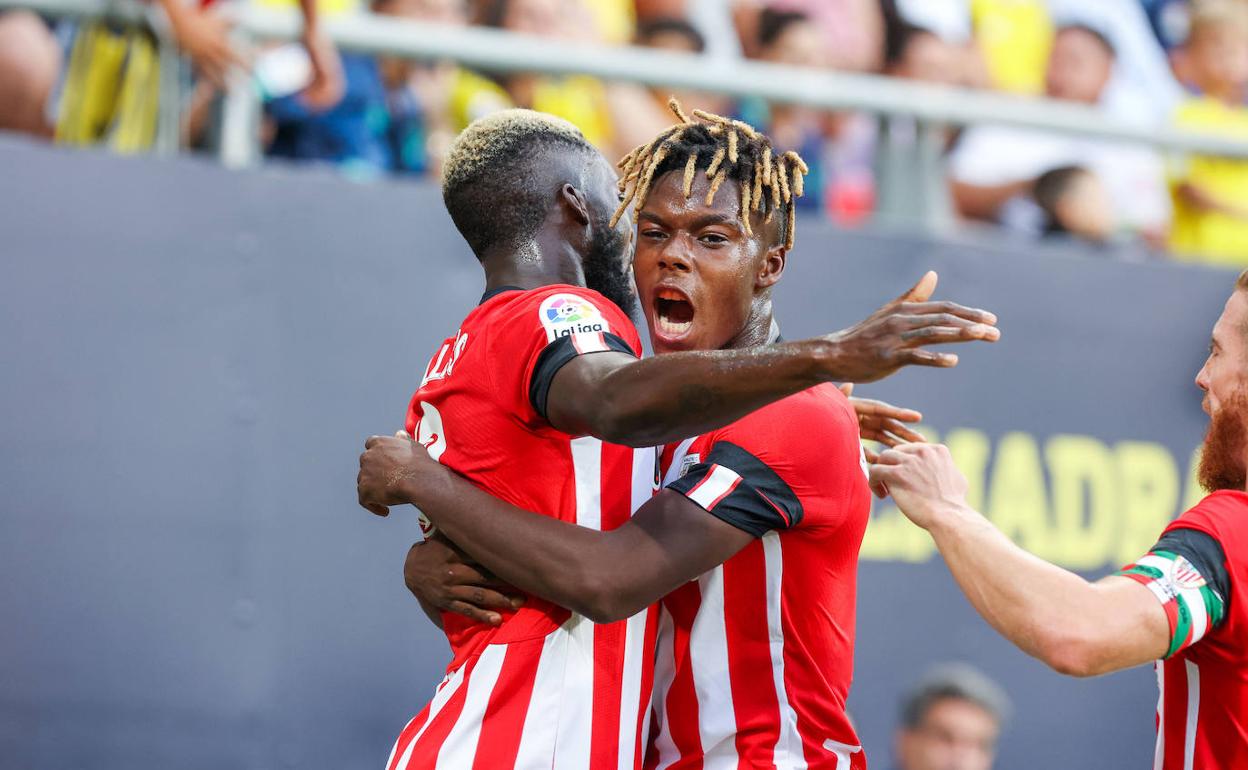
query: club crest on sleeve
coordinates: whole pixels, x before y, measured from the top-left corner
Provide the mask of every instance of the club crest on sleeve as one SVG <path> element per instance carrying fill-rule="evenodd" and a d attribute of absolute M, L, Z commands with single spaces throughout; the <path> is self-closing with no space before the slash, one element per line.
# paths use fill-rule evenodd
<path fill-rule="evenodd" d="M 1206 581 L 1196 568 L 1184 556 L 1176 556 L 1169 579 L 1180 589 L 1188 590 L 1201 588 L 1206 585 Z"/>
<path fill-rule="evenodd" d="M 688 474 L 690 470 L 701 462 L 700 454 L 687 454 L 682 460 L 680 466 L 679 476 L 682 477 Z"/>
<path fill-rule="evenodd" d="M 569 294 L 556 294 L 546 299 L 539 308 L 539 318 L 546 331 L 549 343 L 569 335 L 610 331 L 609 324 L 595 305 L 583 298 Z"/>

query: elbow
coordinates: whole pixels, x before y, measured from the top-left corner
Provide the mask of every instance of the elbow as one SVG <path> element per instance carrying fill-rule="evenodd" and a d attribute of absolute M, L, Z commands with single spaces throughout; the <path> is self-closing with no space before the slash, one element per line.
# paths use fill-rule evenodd
<path fill-rule="evenodd" d="M 627 398 L 616 395 L 606 395 L 601 402 L 590 427 L 589 433 L 607 443 L 636 448 L 650 447 L 662 443 L 663 435 L 655 430 L 658 422 L 627 402 Z"/>
<path fill-rule="evenodd" d="M 618 579 L 614 579 L 603 570 L 599 569 L 592 575 L 585 575 L 580 583 L 581 587 L 578 598 L 577 606 L 569 608 L 597 624 L 605 624 L 627 619 L 646 607 L 630 599 L 628 591 L 622 590 Z"/>
<path fill-rule="evenodd" d="M 1064 631 L 1048 633 L 1038 646 L 1037 657 L 1057 673 L 1076 678 L 1090 678 L 1106 673 L 1110 670 L 1102 641 L 1094 634 L 1081 631 L 1077 629 L 1069 629 Z"/>

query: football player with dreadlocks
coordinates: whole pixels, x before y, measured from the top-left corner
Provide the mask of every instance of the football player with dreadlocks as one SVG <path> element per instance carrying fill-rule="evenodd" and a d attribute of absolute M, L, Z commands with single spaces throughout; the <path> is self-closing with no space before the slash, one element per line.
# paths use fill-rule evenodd
<path fill-rule="evenodd" d="M 852 675 L 857 555 L 868 515 L 869 498 L 857 416 L 835 385 L 821 383 L 665 449 L 664 488 L 618 528 L 606 532 L 574 524 L 575 518 L 532 513 L 496 499 L 430 459 L 420 444 L 403 438 L 372 437 L 361 460 L 360 502 L 373 510 L 413 502 L 448 537 L 503 580 L 600 624 L 629 618 L 663 597 L 653 684 L 656 722 L 640 730 L 651 766 L 856 768 L 866 765 L 844 707 Z M 793 199 L 801 193 L 805 164 L 794 154 L 775 155 L 767 138 L 744 123 L 700 112 L 689 118 L 673 104 L 680 122 L 623 159 L 617 223 L 632 206 L 638 220 L 634 275 L 659 362 L 701 351 L 756 349 L 779 338 L 772 310 L 772 289 L 782 276 L 794 235 Z M 938 342 L 966 338 L 949 317 L 907 337 Z M 996 329 L 984 326 L 980 339 L 996 339 Z M 550 390 L 548 412 L 554 420 L 556 394 Z M 632 726 L 615 722 L 622 737 Z"/>

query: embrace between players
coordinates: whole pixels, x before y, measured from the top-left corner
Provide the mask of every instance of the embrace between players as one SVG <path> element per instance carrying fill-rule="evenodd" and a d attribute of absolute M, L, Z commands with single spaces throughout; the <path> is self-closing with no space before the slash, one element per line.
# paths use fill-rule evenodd
<path fill-rule="evenodd" d="M 1218 353 L 1232 346 L 1239 368 L 1210 359 L 1200 379 L 1213 420 L 1206 452 L 1207 486 L 1218 491 L 1172 525 L 1150 555 L 1095 585 L 1022 552 L 965 504 L 965 485 L 943 448 L 912 442 L 914 412 L 850 398 L 833 383 L 870 382 L 908 365 L 953 366 L 957 356 L 924 349 L 928 344 L 997 340 L 996 317 L 985 311 L 932 300 L 934 273 L 854 327 L 824 337 L 785 343 L 772 314 L 772 288 L 780 280 L 795 234 L 794 199 L 801 195 L 805 165 L 795 153 L 774 154 L 769 139 L 746 124 L 699 112 L 687 117 L 674 102 L 677 124 L 621 161 L 621 177 L 572 125 L 539 113 L 506 110 L 471 124 L 452 147 L 442 188 L 448 211 L 485 270 L 486 294 L 432 359 L 409 407 L 405 435 L 370 438 L 361 459 L 359 502 L 376 514 L 409 502 L 420 509 L 427 539 L 410 551 L 404 573 L 428 614 L 446 633 L 454 657 L 432 701 L 400 732 L 386 768 L 707 768 L 866 768 L 866 760 L 844 706 L 852 678 L 857 560 L 873 488 L 930 531 L 975 607 L 1004 635 L 1063 672 L 1089 675 L 1162 658 L 1158 768 L 1230 768 L 1248 763 L 1248 675 L 1236 592 L 1248 584 L 1248 530 L 1243 458 L 1245 402 L 1238 388 L 1248 360 L 1248 292 L 1236 291 L 1213 337 Z M 639 299 L 656 356 L 644 359 L 632 316 Z M 860 437 L 892 445 L 869 466 Z"/>

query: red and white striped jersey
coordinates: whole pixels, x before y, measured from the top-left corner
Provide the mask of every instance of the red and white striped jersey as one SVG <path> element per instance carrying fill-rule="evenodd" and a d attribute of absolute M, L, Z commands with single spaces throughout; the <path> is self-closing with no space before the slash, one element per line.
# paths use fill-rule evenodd
<path fill-rule="evenodd" d="M 1248 494 L 1238 491 L 1219 491 L 1210 495 L 1169 525 L 1154 550 L 1121 573 L 1148 586 L 1166 608 L 1173 640 L 1169 656 L 1155 664 L 1160 692 L 1157 710 L 1158 733 L 1154 764 L 1155 770 L 1230 770 L 1248 767 Z"/>
<path fill-rule="evenodd" d="M 852 677 L 858 553 L 867 522 L 870 501 L 856 415 L 846 398 L 833 386 L 819 386 L 765 407 L 731 425 L 664 450 L 665 485 L 758 538 L 722 565 L 666 596 L 661 605 L 653 722 L 646 758 L 646 769 L 701 768 L 708 770 L 826 768 L 840 770 L 866 768 L 866 760 L 845 709 Z"/>
<path fill-rule="evenodd" d="M 505 290 L 489 293 L 433 357 L 408 410 L 407 429 L 439 461 L 510 504 L 596 529 L 616 528 L 654 493 L 656 469 L 655 451 L 609 445 L 590 437 L 574 437 L 552 428 L 544 417 L 551 381 L 559 368 L 578 355 L 612 349 L 636 356 L 642 348 L 633 324 L 614 304 L 595 292 L 572 286 L 550 286 L 531 291 Z M 392 751 L 386 770 L 538 768 L 634 770 L 641 762 L 640 738 L 648 715 L 657 615 L 653 608 L 618 623 L 599 625 L 534 596 L 519 611 L 507 612 L 498 628 L 477 624 L 460 615 L 445 613 L 442 620 L 454 656 L 432 702 L 404 728 Z"/>

